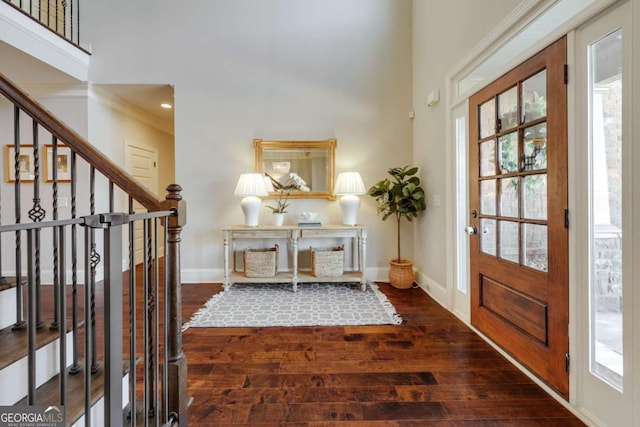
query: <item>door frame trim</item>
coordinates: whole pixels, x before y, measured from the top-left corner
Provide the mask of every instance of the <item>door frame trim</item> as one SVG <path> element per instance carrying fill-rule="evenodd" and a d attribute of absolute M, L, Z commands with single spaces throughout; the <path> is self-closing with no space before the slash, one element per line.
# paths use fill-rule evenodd
<path fill-rule="evenodd" d="M 480 88 L 499 77 L 500 73 L 512 68 L 545 47 L 562 35 L 567 35 L 567 62 L 569 66 L 569 84 L 567 89 L 568 139 L 568 156 L 570 163 L 575 157 L 575 89 L 573 83 L 573 73 L 575 42 L 572 31 L 620 0 L 595 0 L 579 14 L 558 26 L 554 31 L 513 58 L 513 66 L 506 65 L 499 70 L 489 74 L 462 94 L 458 94 L 456 89 L 459 79 L 477 67 L 512 37 L 534 22 L 546 9 L 541 6 L 543 0 L 529 0 L 521 3 L 497 26 L 486 36 L 445 75 L 445 139 L 446 143 L 445 162 L 446 192 L 453 195 L 458 187 L 458 177 L 456 172 L 457 146 L 452 129 L 455 109 L 468 100 L 469 96 Z M 470 319 L 455 312 L 452 303 L 459 269 L 456 254 L 459 248 L 456 242 L 457 228 L 457 220 L 451 216 L 457 212 L 456 198 L 447 198 L 445 232 L 447 257 L 445 298 L 438 292 L 429 291 L 439 302 L 471 328 L 533 381 L 584 422 L 590 424 L 595 422 L 583 408 L 578 409 L 574 391 L 576 387 L 576 375 L 571 371 L 569 380 L 570 397 L 568 402 L 470 324 Z M 569 324 L 570 352 L 575 355 L 578 350 L 575 338 L 578 332 L 577 325 L 575 282 L 572 277 L 571 265 L 575 263 L 575 254 L 571 249 L 577 240 L 573 228 L 569 228 Z M 574 210 L 576 205 L 575 194 L 569 191 L 568 198 L 569 209 Z M 575 173 L 570 170 L 568 180 L 570 186 L 575 185 Z"/>

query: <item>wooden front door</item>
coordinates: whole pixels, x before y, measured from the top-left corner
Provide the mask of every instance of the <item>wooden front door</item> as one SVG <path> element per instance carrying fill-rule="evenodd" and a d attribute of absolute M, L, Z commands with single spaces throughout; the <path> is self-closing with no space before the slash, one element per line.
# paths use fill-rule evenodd
<path fill-rule="evenodd" d="M 470 221 L 471 323 L 561 394 L 568 399 L 568 240 L 567 183 L 567 96 L 565 71 L 566 55 L 566 37 L 545 49 L 472 96 L 469 103 L 470 137 Z"/>

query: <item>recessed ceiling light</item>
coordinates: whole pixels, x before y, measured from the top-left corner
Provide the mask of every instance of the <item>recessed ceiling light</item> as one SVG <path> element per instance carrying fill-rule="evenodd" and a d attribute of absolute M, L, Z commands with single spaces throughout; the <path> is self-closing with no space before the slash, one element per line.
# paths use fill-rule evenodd
<path fill-rule="evenodd" d="M 163 108 L 167 109 L 171 109 L 172 107 L 172 105 L 168 103 L 162 103 L 159 105 Z"/>

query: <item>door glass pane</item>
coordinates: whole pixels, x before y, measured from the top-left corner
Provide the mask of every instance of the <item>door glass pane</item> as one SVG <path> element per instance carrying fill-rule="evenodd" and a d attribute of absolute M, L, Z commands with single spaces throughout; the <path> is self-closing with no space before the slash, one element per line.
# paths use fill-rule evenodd
<path fill-rule="evenodd" d="M 499 221 L 500 232 L 499 243 L 500 252 L 499 253 L 500 258 L 519 263 L 519 223 L 511 221 Z"/>
<path fill-rule="evenodd" d="M 524 129 L 524 170 L 527 171 L 545 169 L 547 168 L 547 128 L 546 122 Z"/>
<path fill-rule="evenodd" d="M 518 177 L 511 177 L 509 178 L 500 179 L 500 215 L 508 217 L 518 217 Z"/>
<path fill-rule="evenodd" d="M 524 258 L 523 265 L 542 271 L 548 271 L 548 262 L 547 225 L 530 224 L 526 223 L 523 225 L 524 229 L 523 231 L 522 250 Z"/>
<path fill-rule="evenodd" d="M 500 137 L 498 142 L 499 146 L 500 166 L 500 170 L 502 174 L 518 172 L 518 143 L 517 132 L 513 132 L 508 134 L 507 134 Z"/>
<path fill-rule="evenodd" d="M 495 99 L 490 100 L 480 106 L 480 140 L 494 134 L 495 132 Z"/>
<path fill-rule="evenodd" d="M 488 176 L 492 176 L 496 174 L 496 168 L 495 164 L 496 156 L 495 140 L 489 140 L 491 141 L 486 141 L 480 144 L 480 177 Z"/>
<path fill-rule="evenodd" d="M 523 115 L 522 124 L 539 118 L 545 117 L 547 113 L 546 86 L 546 70 L 544 70 L 524 81 L 522 85 L 522 109 Z"/>
<path fill-rule="evenodd" d="M 622 204 L 622 89 L 622 31 L 618 30 L 590 46 L 589 52 L 590 100 L 591 131 L 590 152 L 591 161 L 590 228 L 591 245 L 590 270 L 591 356 L 590 361 L 591 371 L 616 388 L 622 391 L 623 377 L 623 329 L 622 306 L 623 299 Z"/>
<path fill-rule="evenodd" d="M 547 175 L 545 174 L 523 176 L 523 218 L 530 219 L 543 220 L 547 220 Z"/>
<path fill-rule="evenodd" d="M 482 252 L 495 256 L 496 254 L 496 220 L 492 219 L 486 219 L 484 218 L 480 220 L 480 248 Z"/>
<path fill-rule="evenodd" d="M 495 178 L 490 180 L 485 180 L 480 182 L 480 210 L 481 214 L 488 215 L 496 215 L 496 182 Z"/>
<path fill-rule="evenodd" d="M 514 87 L 503 93 L 498 96 L 499 111 L 500 129 L 502 131 L 513 128 L 518 125 L 518 96 L 517 87 Z"/>

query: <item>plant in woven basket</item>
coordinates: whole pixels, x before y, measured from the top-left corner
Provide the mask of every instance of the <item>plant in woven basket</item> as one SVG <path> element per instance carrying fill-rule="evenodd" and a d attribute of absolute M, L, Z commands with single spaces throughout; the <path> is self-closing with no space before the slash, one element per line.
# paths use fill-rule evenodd
<path fill-rule="evenodd" d="M 407 165 L 403 167 L 389 168 L 388 173 L 392 179 L 386 178 L 378 182 L 368 190 L 368 194 L 377 201 L 377 211 L 383 221 L 392 216 L 396 219 L 397 227 L 397 258 L 390 261 L 390 281 L 394 287 L 407 288 L 413 286 L 413 264 L 411 260 L 401 259 L 401 235 L 400 231 L 401 221 L 404 217 L 411 222 L 420 212 L 426 209 L 425 193 L 421 186 L 420 179 L 417 175 L 419 168 Z"/>

